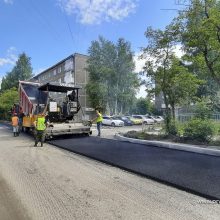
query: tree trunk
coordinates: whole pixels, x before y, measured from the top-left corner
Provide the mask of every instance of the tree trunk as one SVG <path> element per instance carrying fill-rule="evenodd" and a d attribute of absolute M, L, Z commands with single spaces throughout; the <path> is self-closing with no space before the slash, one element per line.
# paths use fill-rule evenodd
<path fill-rule="evenodd" d="M 175 106 L 173 105 L 171 105 L 172 113 L 172 118 L 175 122 Z"/>
<path fill-rule="evenodd" d="M 115 103 L 114 114 L 117 115 L 118 113 L 118 103 L 117 94 L 116 96 Z"/>
<path fill-rule="evenodd" d="M 123 113 L 123 104 L 121 104 L 120 114 L 122 115 Z"/>
<path fill-rule="evenodd" d="M 109 115 L 110 115 L 110 110 L 109 103 L 107 101 L 106 108 L 106 114 Z"/>
<path fill-rule="evenodd" d="M 169 106 L 168 100 L 165 93 L 163 92 L 165 107 L 165 124 L 166 132 L 169 133 L 170 133 L 171 122 L 171 118 Z"/>
<path fill-rule="evenodd" d="M 114 114 L 116 114 L 117 116 L 118 112 L 118 86 L 119 88 L 118 82 L 117 82 L 115 94 L 116 94 L 115 97 L 115 103 Z"/>

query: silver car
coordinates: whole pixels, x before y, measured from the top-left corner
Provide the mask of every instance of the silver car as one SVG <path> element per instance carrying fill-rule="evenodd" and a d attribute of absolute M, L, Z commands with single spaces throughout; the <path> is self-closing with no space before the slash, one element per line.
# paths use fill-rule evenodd
<path fill-rule="evenodd" d="M 138 115 L 132 115 L 133 118 L 140 119 L 142 120 L 142 124 L 154 124 L 154 120 L 150 118 L 148 117 L 150 116 Z"/>

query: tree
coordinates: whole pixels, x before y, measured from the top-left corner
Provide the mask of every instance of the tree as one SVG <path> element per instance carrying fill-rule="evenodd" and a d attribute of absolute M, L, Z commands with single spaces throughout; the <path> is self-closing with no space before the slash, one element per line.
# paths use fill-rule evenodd
<path fill-rule="evenodd" d="M 175 107 L 183 102 L 188 100 L 194 96 L 201 81 L 197 79 L 197 77 L 188 71 L 187 67 L 185 67 L 183 63 L 179 59 L 175 57 L 174 52 L 175 47 L 177 43 L 176 35 L 172 26 L 167 26 L 164 31 L 160 30 L 153 30 L 152 28 L 148 28 L 145 34 L 148 40 L 148 45 L 145 49 L 144 47 L 142 57 L 147 58 L 145 65 L 145 69 L 147 76 L 151 78 L 152 82 L 155 82 L 155 87 L 151 87 L 148 91 L 154 93 L 157 95 L 162 92 L 164 100 L 165 105 L 166 123 L 166 128 L 169 133 L 172 129 L 172 120 L 175 121 Z"/>
<path fill-rule="evenodd" d="M 90 81 L 88 83 L 86 87 L 87 92 L 91 103 L 94 108 L 98 107 L 102 107 L 105 112 L 106 108 L 109 111 L 110 102 L 111 104 L 113 97 L 113 93 L 112 88 L 114 77 L 113 78 L 114 72 L 115 60 L 116 56 L 116 52 L 114 44 L 110 41 L 106 40 L 103 37 L 99 37 L 98 41 L 93 41 L 88 51 L 89 55 L 87 71 L 89 72 Z"/>
<path fill-rule="evenodd" d="M 123 38 L 120 38 L 117 43 L 116 46 L 117 53 L 116 66 L 116 84 L 115 88 L 116 94 L 115 113 L 116 115 L 119 111 L 121 114 L 128 111 L 132 104 L 133 103 L 137 88 L 139 87 L 139 83 L 137 75 L 133 72 L 134 70 L 135 65 L 133 59 L 133 55 L 131 51 L 131 48 L 130 43 L 126 42 Z"/>
<path fill-rule="evenodd" d="M 219 111 L 220 107 L 219 91 L 220 77 L 220 12 L 219 14 L 220 6 L 220 1 L 216 0 L 191 0 L 190 5 L 186 11 L 180 12 L 179 16 L 172 21 L 171 25 L 173 30 L 175 29 L 178 40 L 182 45 L 185 52 L 184 60 L 189 64 L 190 71 L 197 75 L 199 79 L 206 81 L 207 82 L 203 84 L 198 88 L 197 96 L 201 99 L 205 98 L 208 102 L 210 108 L 214 111 Z"/>
<path fill-rule="evenodd" d="M 187 68 L 183 66 L 180 60 L 174 57 L 172 61 L 171 67 L 169 69 L 168 77 L 167 81 L 171 85 L 165 89 L 167 94 L 168 99 L 171 109 L 172 115 L 172 119 L 175 120 L 175 107 L 178 105 L 185 104 L 183 103 L 189 104 L 189 103 L 194 101 L 195 100 L 197 91 L 199 87 L 203 82 L 203 81 L 198 79 L 197 76 L 189 72 Z"/>
<path fill-rule="evenodd" d="M 179 15 L 173 22 L 173 26 L 178 27 L 179 31 L 180 40 L 182 43 L 187 54 L 186 59 L 191 62 L 195 65 L 200 68 L 199 73 L 207 74 L 213 79 L 220 84 L 220 20 L 220 12 L 219 14 L 220 6 L 220 1 L 216 0 L 192 0 L 189 9 Z"/>
<path fill-rule="evenodd" d="M 1 90 L 4 91 L 13 88 L 13 87 L 18 88 L 18 81 L 21 80 L 26 80 L 32 77 L 32 72 L 31 61 L 30 63 L 31 58 L 29 57 L 24 53 L 20 54 L 15 66 L 14 67 L 11 72 L 8 72 L 5 77 L 3 77 L 1 86 Z"/>
<path fill-rule="evenodd" d="M 134 111 L 136 114 L 147 115 L 145 114 L 150 114 L 152 113 L 154 109 L 153 104 L 149 98 L 140 98 L 138 99 L 137 99 Z"/>
<path fill-rule="evenodd" d="M 90 79 L 86 88 L 91 103 L 93 107 L 100 107 L 109 114 L 116 114 L 126 112 L 128 112 L 131 105 L 135 97 L 136 89 L 139 85 L 138 82 L 137 75 L 133 73 L 134 67 L 133 56 L 130 48 L 130 44 L 123 39 L 118 40 L 117 44 L 116 44 L 101 37 L 97 41 L 93 41 L 88 51 L 89 55 L 87 71 L 89 72 Z"/>
<path fill-rule="evenodd" d="M 169 104 L 168 95 L 166 89 L 169 85 L 169 82 L 167 80 L 168 71 L 171 63 L 171 61 L 174 55 L 174 49 L 176 44 L 176 40 L 168 27 L 166 27 L 164 31 L 160 30 L 155 30 L 150 27 L 148 27 L 145 35 L 148 41 L 148 44 L 146 48 L 143 48 L 143 52 L 141 58 L 146 59 L 145 67 L 144 68 L 147 75 L 151 80 L 151 83 L 155 82 L 155 89 L 152 85 L 150 88 L 148 83 L 148 92 L 157 95 L 162 92 L 164 100 L 165 106 L 165 116 L 166 128 L 169 133 L 171 121 L 171 116 L 169 108 Z"/>
<path fill-rule="evenodd" d="M 0 106 L 0 118 L 3 119 L 9 119 L 9 115 L 12 115 L 10 114 L 9 113 L 9 112 L 14 103 L 18 103 L 18 92 L 16 88 L 12 88 L 8 90 L 6 90 L 0 94 L 0 101 L 1 99 Z"/>

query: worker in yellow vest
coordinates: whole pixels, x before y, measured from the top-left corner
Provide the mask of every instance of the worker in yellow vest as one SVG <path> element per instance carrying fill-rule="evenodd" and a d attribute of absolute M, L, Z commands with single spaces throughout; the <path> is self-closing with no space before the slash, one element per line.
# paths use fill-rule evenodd
<path fill-rule="evenodd" d="M 17 113 L 14 113 L 11 120 L 12 120 L 12 124 L 14 137 L 19 136 L 19 117 L 18 119 Z"/>
<path fill-rule="evenodd" d="M 100 110 L 96 109 L 96 118 L 91 121 L 96 121 L 98 134 L 97 136 L 99 136 L 100 138 L 101 134 L 101 129 L 103 118 L 101 113 Z"/>
<path fill-rule="evenodd" d="M 37 117 L 36 121 L 34 122 L 35 130 L 35 145 L 34 145 L 36 148 L 39 141 L 41 142 L 41 147 L 43 147 L 43 145 L 45 138 L 45 132 L 47 125 L 46 119 L 44 114 L 39 114 Z"/>

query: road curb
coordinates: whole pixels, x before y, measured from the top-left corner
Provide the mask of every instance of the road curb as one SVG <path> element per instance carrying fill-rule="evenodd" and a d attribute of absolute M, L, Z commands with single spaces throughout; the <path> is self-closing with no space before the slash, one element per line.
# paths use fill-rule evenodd
<path fill-rule="evenodd" d="M 220 150 L 215 149 L 211 149 L 203 148 L 192 145 L 180 144 L 172 143 L 168 143 L 160 141 L 156 141 L 142 140 L 138 139 L 130 138 L 125 137 L 118 133 L 114 135 L 116 139 L 122 141 L 127 141 L 127 142 L 140 144 L 153 146 L 165 148 L 177 150 L 185 151 L 202 154 L 220 157 Z"/>

